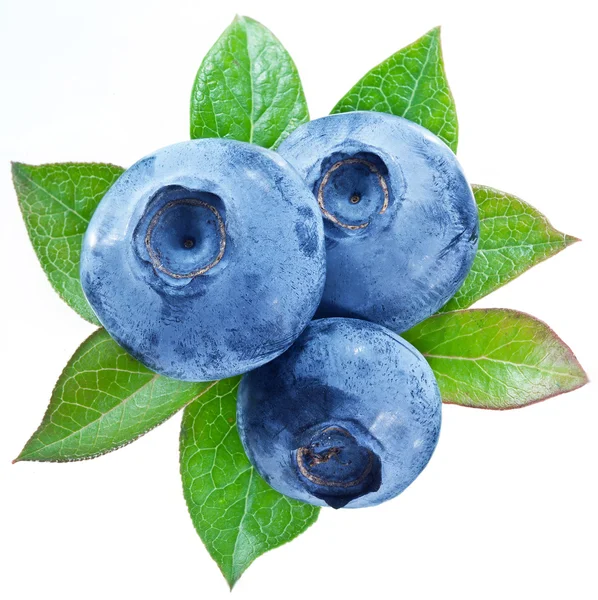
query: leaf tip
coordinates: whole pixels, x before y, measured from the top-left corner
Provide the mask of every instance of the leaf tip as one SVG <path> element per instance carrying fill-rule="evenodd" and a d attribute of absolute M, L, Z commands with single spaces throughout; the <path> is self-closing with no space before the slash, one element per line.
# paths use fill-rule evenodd
<path fill-rule="evenodd" d="M 576 356 L 574 356 L 577 366 L 579 370 L 578 377 L 579 375 L 579 385 L 573 389 L 578 389 L 586 385 L 591 381 L 587 373 L 579 361 Z"/>
<path fill-rule="evenodd" d="M 30 461 L 32 459 L 27 457 L 27 451 L 29 443 L 29 441 L 24 447 L 16 458 L 11 461 L 11 464 L 15 464 L 26 461 Z"/>
<path fill-rule="evenodd" d="M 234 564 L 226 565 L 228 566 L 223 565 L 216 561 L 222 575 L 226 581 L 231 593 L 236 584 L 240 578 L 245 569 L 242 569 L 240 572 L 236 569 Z"/>
<path fill-rule="evenodd" d="M 13 179 L 20 174 L 23 169 L 25 163 L 21 163 L 16 161 L 11 161 L 11 171 L 13 178 Z"/>
<path fill-rule="evenodd" d="M 233 24 L 239 24 L 258 23 L 255 20 L 245 15 L 236 14 L 233 20 Z"/>
<path fill-rule="evenodd" d="M 437 25 L 429 30 L 414 43 L 422 42 L 430 37 L 432 44 L 436 43 L 440 43 L 441 31 L 441 25 Z"/>
<path fill-rule="evenodd" d="M 229 587 L 229 591 L 232 592 L 235 586 L 246 569 L 248 565 L 245 567 L 241 567 L 239 570 L 233 567 L 229 573 L 223 573 Z"/>
<path fill-rule="evenodd" d="M 16 463 L 25 461 L 29 460 L 31 460 L 27 458 L 27 452 L 30 441 L 30 439 L 15 459 L 13 459 L 11 464 L 16 464 Z"/>
<path fill-rule="evenodd" d="M 26 179 L 28 172 L 30 173 L 33 166 L 28 164 L 15 161 L 11 161 L 11 172 L 13 184 L 17 192 L 17 196 L 20 204 L 20 196 L 18 192 L 17 185 L 22 185 L 26 183 Z"/>
<path fill-rule="evenodd" d="M 440 44 L 441 25 L 433 27 L 424 34 L 419 37 L 413 42 L 404 48 L 398 51 L 397 54 L 402 52 L 413 47 L 418 47 L 422 45 L 428 46 L 432 46 Z"/>

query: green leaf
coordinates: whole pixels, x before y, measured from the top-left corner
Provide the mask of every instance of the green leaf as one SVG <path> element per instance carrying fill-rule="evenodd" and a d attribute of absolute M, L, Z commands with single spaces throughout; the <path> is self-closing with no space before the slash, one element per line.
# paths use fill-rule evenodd
<path fill-rule="evenodd" d="M 480 221 L 480 235 L 478 251 L 470 272 L 464 283 L 453 298 L 439 312 L 463 309 L 512 280 L 533 266 L 549 258 L 579 240 L 560 232 L 553 228 L 545 216 L 528 204 L 514 196 L 489 187 L 481 186 L 472 186 L 478 206 Z"/>
<path fill-rule="evenodd" d="M 133 441 L 166 420 L 191 401 L 207 393 L 215 383 L 192 383 L 179 381 L 158 375 L 145 367 L 114 342 L 105 330 L 101 329 L 92 334 L 75 353 L 60 376 L 52 395 L 49 407 L 40 426 L 28 442 L 16 461 L 71 461 L 91 458 L 112 451 Z"/>
<path fill-rule="evenodd" d="M 456 153 L 458 138 L 458 124 L 455 103 L 446 78 L 440 43 L 440 27 L 433 29 L 410 45 L 399 51 L 367 73 L 338 103 L 332 111 L 333 114 L 360 110 L 390 113 L 410 120 L 430 130 L 446 143 Z"/>
<path fill-rule="evenodd" d="M 90 219 L 101 199 L 124 170 L 119 167 L 107 164 L 87 164 L 69 163 L 35 166 L 18 163 L 12 163 L 13 182 L 29 236 L 39 260 L 50 282 L 62 299 L 85 319 L 95 324 L 99 324 L 82 291 L 79 276 L 79 264 L 82 240 Z"/>
<path fill-rule="evenodd" d="M 436 375 L 443 402 L 486 409 L 506 409 L 522 407 L 583 386 L 588 380 L 584 371 L 568 346 L 544 323 L 527 314 L 505 309 L 483 309 L 450 312 L 433 316 L 402 335 L 426 357 Z"/>
<path fill-rule="evenodd" d="M 185 499 L 196 530 L 232 588 L 241 575 L 258 556 L 295 538 L 317 519 L 319 508 L 285 497 L 268 486 L 251 465 L 243 449 L 236 427 L 236 394 L 240 378 L 236 377 L 221 381 L 202 398 L 190 404 L 184 411 L 180 440 L 181 470 Z"/>
<path fill-rule="evenodd" d="M 298 72 L 289 54 L 271 32 L 258 22 L 246 17 L 236 17 L 204 58 L 196 77 L 191 96 L 191 138 L 217 137 L 233 139 L 252 143 L 269 148 L 275 148 L 299 125 L 309 120 L 308 109 Z"/>

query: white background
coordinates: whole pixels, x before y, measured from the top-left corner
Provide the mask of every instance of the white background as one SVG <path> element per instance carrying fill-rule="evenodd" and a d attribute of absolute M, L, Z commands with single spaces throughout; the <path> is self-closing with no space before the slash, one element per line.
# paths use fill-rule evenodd
<path fill-rule="evenodd" d="M 151 1 L 99 0 L 0 0 L 0 287 L 2 413 L 0 427 L 0 597 L 14 599 L 230 598 L 227 586 L 192 528 L 181 492 L 177 456 L 180 415 L 128 447 L 93 461 L 63 465 L 11 462 L 40 421 L 57 376 L 77 346 L 94 329 L 63 304 L 47 282 L 28 241 L 10 182 L 9 162 L 105 161 L 127 166 L 154 149 L 188 138 L 188 104 L 192 82 L 202 57 L 237 12 L 260 20 L 280 38 L 298 64 L 313 117 L 323 116 L 368 69 L 441 23 L 445 61 L 460 120 L 459 158 L 471 180 L 517 194 L 544 212 L 556 227 L 584 240 L 479 303 L 525 310 L 546 321 L 570 344 L 592 378 L 597 376 L 596 328 L 597 198 L 596 37 L 590 2 L 363 2 Z M 235 587 L 235 598 L 276 598 L 529 599 L 598 598 L 596 575 L 596 458 L 598 412 L 594 384 L 585 388 L 524 409 L 502 413 L 446 406 L 440 444 L 427 470 L 402 496 L 378 508 L 353 511 L 323 510 L 317 524 L 293 542 L 258 559 Z"/>

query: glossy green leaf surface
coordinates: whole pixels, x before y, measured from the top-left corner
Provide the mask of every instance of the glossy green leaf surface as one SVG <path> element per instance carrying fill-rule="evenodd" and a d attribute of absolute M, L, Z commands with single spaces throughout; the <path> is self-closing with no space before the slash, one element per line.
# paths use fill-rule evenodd
<path fill-rule="evenodd" d="M 208 137 L 229 138 L 252 143 L 269 148 L 274 148 L 298 126 L 309 119 L 308 109 L 298 72 L 289 54 L 269 30 L 259 23 L 247 17 L 236 17 L 208 53 L 199 68 L 192 91 L 191 104 L 191 138 L 203 138 Z"/>
<path fill-rule="evenodd" d="M 75 353 L 60 376 L 52 395 L 49 407 L 40 426 L 26 445 L 17 460 L 40 461 L 71 461 L 91 458 L 107 453 L 131 442 L 163 422 L 194 399 L 206 394 L 214 384 L 182 382 L 158 375 L 145 367 L 114 342 L 105 330 L 101 329 L 92 334 Z"/>
<path fill-rule="evenodd" d="M 424 355 L 432 367 L 439 385 L 443 402 L 486 409 L 506 409 L 522 407 L 580 387 L 587 383 L 587 376 L 569 347 L 544 323 L 527 314 L 505 309 L 481 309 L 458 311 L 435 315 L 402 335 Z"/>
<path fill-rule="evenodd" d="M 390 113 L 410 120 L 428 129 L 439 137 L 456 153 L 458 138 L 458 124 L 455 103 L 446 78 L 440 43 L 440 28 L 434 28 L 415 42 L 399 51 L 367 73 L 337 104 L 332 110 L 333 114 L 360 110 Z"/>
<path fill-rule="evenodd" d="M 478 300 L 504 285 L 538 263 L 547 259 L 579 240 L 554 229 L 544 215 L 519 198 L 492 188 L 478 185 L 473 187 L 480 218 L 480 235 L 478 251 L 470 272 L 464 283 L 453 298 L 440 311 L 444 312 L 466 308 Z"/>
<path fill-rule="evenodd" d="M 90 219 L 101 199 L 124 170 L 119 167 L 107 164 L 78 163 L 51 164 L 36 166 L 13 162 L 12 168 L 13 182 L 30 239 L 40 262 L 50 282 L 62 299 L 85 319 L 95 324 L 99 324 L 82 291 L 79 276 L 79 264 L 82 240 Z"/>
<path fill-rule="evenodd" d="M 243 449 L 236 427 L 236 394 L 240 377 L 220 381 L 208 394 L 187 406 L 184 412 L 180 440 L 181 472 L 185 497 L 192 521 L 199 535 L 231 587 L 258 556 L 295 538 L 317 519 L 319 508 L 293 500 L 276 492 L 262 479 L 251 465 Z"/>

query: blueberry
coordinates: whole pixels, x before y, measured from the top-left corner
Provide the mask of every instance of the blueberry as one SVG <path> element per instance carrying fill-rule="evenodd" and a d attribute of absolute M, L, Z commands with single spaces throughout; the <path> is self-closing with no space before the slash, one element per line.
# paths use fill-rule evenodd
<path fill-rule="evenodd" d="M 380 325 L 356 319 L 331 318 L 312 321 L 293 346 L 275 360 L 243 376 L 238 393 L 237 424 L 243 445 L 252 463 L 267 482 L 282 494 L 316 505 L 355 508 L 375 505 L 397 496 L 414 480 L 427 464 L 437 443 L 441 420 L 441 402 L 438 387 L 430 367 L 420 353 L 403 339 Z"/>
<path fill-rule="evenodd" d="M 479 225 L 476 204 L 470 187 L 454 154 L 444 143 L 427 130 L 405 119 L 387 114 L 371 112 L 351 112 L 325 117 L 305 124 L 296 129 L 279 147 L 279 153 L 296 167 L 316 197 L 325 220 L 327 275 L 324 295 L 316 317 L 352 317 L 365 319 L 387 326 L 400 334 L 437 311 L 455 294 L 469 272 L 477 247 Z"/>
<path fill-rule="evenodd" d="M 81 279 L 84 292 L 102 324 L 119 344 L 152 370 L 174 378 L 193 381 L 206 381 L 240 374 L 273 359 L 289 347 L 311 319 L 320 301 L 325 279 L 325 255 L 322 219 L 315 199 L 293 168 L 274 152 L 248 144 L 228 140 L 210 139 L 184 142 L 160 150 L 136 163 L 120 177 L 103 199 L 92 218 L 84 240 L 81 261 Z"/>

